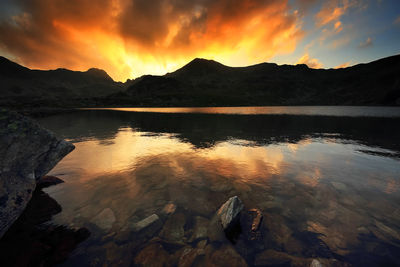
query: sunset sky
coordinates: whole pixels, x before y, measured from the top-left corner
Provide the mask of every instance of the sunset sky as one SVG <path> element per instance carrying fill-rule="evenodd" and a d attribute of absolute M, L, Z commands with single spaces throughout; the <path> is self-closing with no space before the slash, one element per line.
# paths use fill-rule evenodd
<path fill-rule="evenodd" d="M 114 80 L 123 81 L 129 78 L 135 78 L 145 74 L 164 74 L 175 70 L 196 57 L 213 59 L 229 66 L 244 66 L 264 62 L 274 62 L 280 64 L 304 63 L 314 68 L 331 68 L 348 66 L 400 53 L 400 0 L 288 0 L 85 0 L 0 0 L 0 54 L 27 67 L 39 69 L 65 68 L 82 71 L 92 67 L 104 69 Z"/>

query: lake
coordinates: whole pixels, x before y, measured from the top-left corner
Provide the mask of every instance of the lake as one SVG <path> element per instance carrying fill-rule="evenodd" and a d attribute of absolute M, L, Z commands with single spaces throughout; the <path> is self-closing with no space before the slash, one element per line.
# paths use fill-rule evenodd
<path fill-rule="evenodd" d="M 400 265 L 400 108 L 364 107 L 242 107 L 238 108 L 138 108 L 82 110 L 38 119 L 40 124 L 73 143 L 77 147 L 50 172 L 66 182 L 44 190 L 62 206 L 62 212 L 54 216 L 51 223 L 63 225 L 73 228 L 86 227 L 92 233 L 88 239 L 82 242 L 63 265 L 91 266 L 144 264 L 209 266 L 213 265 L 241 266 L 245 262 L 249 265 L 309 265 L 314 258 L 327 265 L 342 266 L 349 264 L 359 266 Z M 209 225 L 220 206 L 232 196 L 238 196 L 244 204 L 245 210 L 258 209 L 263 215 L 258 237 L 254 240 L 247 240 L 240 235 L 232 243 L 223 237 L 212 237 Z M 162 223 L 146 237 L 140 237 L 135 231 L 136 223 L 157 213 Z"/>

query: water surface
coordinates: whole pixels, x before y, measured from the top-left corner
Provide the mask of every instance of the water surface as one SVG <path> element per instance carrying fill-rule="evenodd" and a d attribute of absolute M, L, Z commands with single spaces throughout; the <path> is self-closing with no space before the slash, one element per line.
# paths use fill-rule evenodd
<path fill-rule="evenodd" d="M 217 210 L 230 196 L 239 195 L 247 209 L 259 208 L 264 216 L 262 227 L 263 238 L 261 243 L 248 243 L 246 251 L 241 244 L 233 245 L 249 265 L 254 265 L 264 250 L 271 249 L 299 259 L 324 259 L 364 266 L 393 265 L 400 264 L 400 121 L 398 109 L 347 107 L 328 107 L 318 115 L 319 106 L 310 111 L 310 107 L 278 108 L 261 107 L 255 108 L 226 108 L 176 109 L 149 110 L 135 109 L 133 113 L 116 110 L 84 110 L 40 119 L 40 123 L 75 144 L 76 149 L 59 163 L 51 173 L 62 178 L 66 182 L 46 190 L 62 207 L 64 211 L 53 217 L 53 223 L 77 227 L 87 227 L 92 233 L 91 237 L 80 245 L 64 265 L 76 264 L 97 266 L 119 264 L 128 266 L 137 261 L 142 249 L 153 242 L 161 244 L 158 253 L 170 259 L 170 264 L 183 248 L 197 247 L 199 240 L 193 239 L 193 229 L 199 216 L 206 222 L 210 221 Z M 120 242 L 119 233 L 129 230 L 129 226 L 155 213 L 159 214 L 164 207 L 171 203 L 177 206 L 176 214 L 182 215 L 184 234 L 179 242 L 168 240 L 168 221 L 152 240 L 132 249 L 129 242 Z M 212 242 L 205 236 L 207 243 L 206 254 L 196 258 L 196 263 L 205 265 L 209 255 L 228 245 L 229 241 Z M 112 215 L 110 227 L 104 227 L 97 219 L 105 210 Z"/>

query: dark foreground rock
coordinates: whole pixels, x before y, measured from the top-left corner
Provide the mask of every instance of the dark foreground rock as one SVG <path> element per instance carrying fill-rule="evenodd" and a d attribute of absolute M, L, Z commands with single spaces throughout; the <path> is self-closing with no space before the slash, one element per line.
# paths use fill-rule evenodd
<path fill-rule="evenodd" d="M 71 143 L 59 139 L 52 133 L 42 128 L 32 120 L 15 113 L 4 110 L 0 110 L 0 239 L 7 230 L 19 216 L 25 208 L 32 195 L 38 179 L 46 174 L 66 155 L 75 148 Z"/>
<path fill-rule="evenodd" d="M 61 212 L 61 206 L 47 194 L 38 189 L 34 191 L 32 198 L 27 205 L 25 210 L 4 235 L 0 240 L 0 266 L 52 266 L 65 260 L 73 249 L 81 242 L 88 238 L 90 234 L 86 228 L 75 229 L 71 229 L 64 226 L 58 226 L 46 223 L 54 215 Z"/>

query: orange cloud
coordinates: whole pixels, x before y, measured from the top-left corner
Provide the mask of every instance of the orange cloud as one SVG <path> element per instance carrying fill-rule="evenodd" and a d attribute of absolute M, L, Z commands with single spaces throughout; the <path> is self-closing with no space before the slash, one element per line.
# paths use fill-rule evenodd
<path fill-rule="evenodd" d="M 367 48 L 373 45 L 373 42 L 371 38 L 369 36 L 365 41 L 360 43 L 358 46 L 358 48 L 362 49 Z"/>
<path fill-rule="evenodd" d="M 310 58 L 308 53 L 306 53 L 298 60 L 296 64 L 306 64 L 308 67 L 316 69 L 321 68 L 323 67 L 322 63 L 319 62 L 318 59 L 314 58 Z"/>
<path fill-rule="evenodd" d="M 400 16 L 399 16 L 394 20 L 394 24 L 400 25 Z"/>
<path fill-rule="evenodd" d="M 195 57 L 211 58 L 233 66 L 250 64 L 265 61 L 276 55 L 293 52 L 303 35 L 299 13 L 291 12 L 288 1 L 274 0 L 222 0 L 218 1 L 206 0 L 111 0 L 61 0 L 57 1 L 45 0 L 18 0 L 19 14 L 0 20 L 0 51 L 13 55 L 18 62 L 32 68 L 53 68 L 62 67 L 78 70 L 83 70 L 93 67 L 105 69 L 114 79 L 123 80 L 149 73 L 160 74 L 173 70 Z"/>
<path fill-rule="evenodd" d="M 343 29 L 343 27 L 341 21 L 337 21 L 334 25 L 335 32 L 338 33 L 342 31 Z"/>
<path fill-rule="evenodd" d="M 323 26 L 328 24 L 339 20 L 341 16 L 343 16 L 351 5 L 349 1 L 347 0 L 330 0 L 325 2 L 321 9 L 315 16 L 317 26 Z"/>
<path fill-rule="evenodd" d="M 350 66 L 351 62 L 349 61 L 347 62 L 346 62 L 335 67 L 334 66 L 335 69 L 346 68 Z"/>

